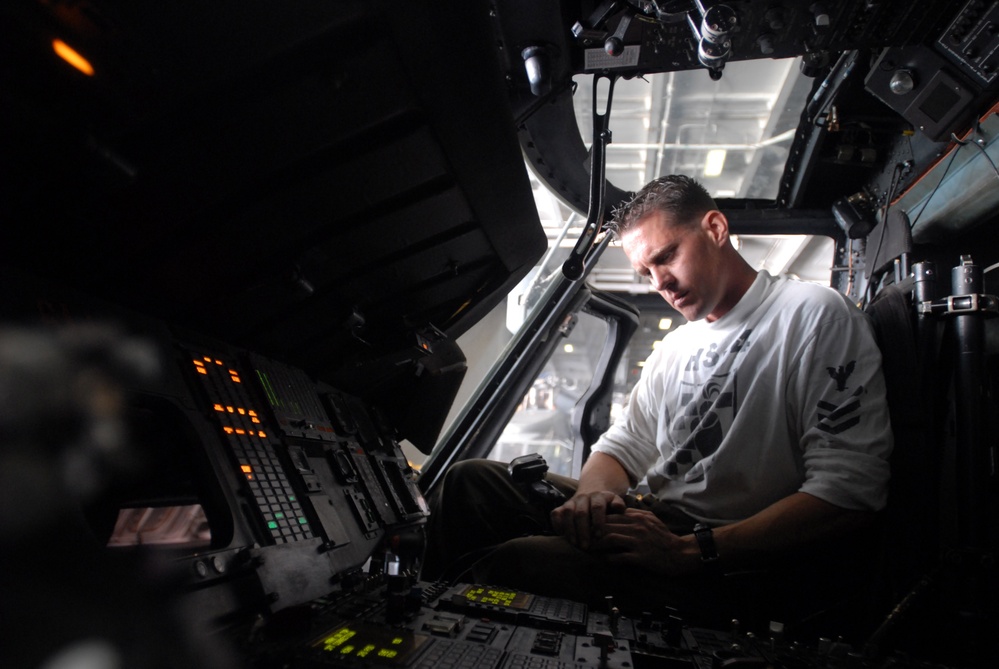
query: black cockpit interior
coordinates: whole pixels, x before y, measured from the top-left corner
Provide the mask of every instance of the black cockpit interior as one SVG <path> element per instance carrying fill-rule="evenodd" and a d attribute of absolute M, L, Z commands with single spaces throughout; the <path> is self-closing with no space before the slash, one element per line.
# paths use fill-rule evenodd
<path fill-rule="evenodd" d="M 0 7 L 0 378 L 0 664 L 13 667 L 665 667 L 985 667 L 997 658 L 996 487 L 997 265 L 999 50 L 999 1 L 646 0 L 232 1 L 151 4 L 109 0 L 9 0 Z M 620 339 L 604 362 L 620 360 L 645 302 L 587 287 L 587 277 L 611 241 L 602 226 L 631 191 L 607 172 L 607 146 L 615 141 L 614 85 L 666 73 L 694 72 L 710 85 L 731 76 L 739 62 L 793 59 L 804 77 L 773 121 L 787 151 L 760 169 L 768 184 L 717 199 L 738 235 L 817 235 L 833 240 L 827 282 L 866 308 L 889 288 L 908 295 L 901 329 L 885 329 L 888 348 L 914 341 L 898 364 L 905 388 L 895 432 L 915 444 L 897 456 L 898 490 L 886 532 L 883 589 L 856 613 L 791 621 L 719 630 L 688 625 L 678 611 L 611 613 L 487 584 L 422 582 L 418 573 L 428 495 L 452 462 L 486 452 L 580 309 L 605 316 Z M 458 343 L 558 248 L 538 215 L 538 183 L 585 223 L 534 296 L 543 307 L 472 397 L 460 391 L 475 354 Z M 571 428 L 583 454 L 609 418 L 610 385 L 587 395 Z"/>

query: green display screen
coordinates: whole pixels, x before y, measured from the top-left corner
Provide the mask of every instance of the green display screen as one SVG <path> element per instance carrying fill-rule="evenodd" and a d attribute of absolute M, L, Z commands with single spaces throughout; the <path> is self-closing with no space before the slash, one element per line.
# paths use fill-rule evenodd
<path fill-rule="evenodd" d="M 455 596 L 472 603 L 493 606 L 499 606 L 511 609 L 524 610 L 529 607 L 533 597 L 529 594 L 522 592 L 478 585 L 469 585 Z"/>
<path fill-rule="evenodd" d="M 320 636 L 311 646 L 315 649 L 341 657 L 362 659 L 369 662 L 391 666 L 403 666 L 429 638 L 410 631 L 379 627 L 371 625 L 350 623 L 339 626 Z"/>

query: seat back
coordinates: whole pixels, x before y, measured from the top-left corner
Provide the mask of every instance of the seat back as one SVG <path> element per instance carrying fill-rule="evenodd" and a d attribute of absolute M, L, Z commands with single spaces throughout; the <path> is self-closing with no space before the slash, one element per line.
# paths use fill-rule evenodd
<path fill-rule="evenodd" d="M 887 506 L 882 515 L 882 562 L 878 577 L 884 591 L 877 594 L 891 603 L 900 601 L 937 562 L 939 541 L 939 449 L 935 442 L 934 411 L 930 395 L 932 360 L 926 360 L 928 348 L 920 344 L 916 313 L 911 291 L 892 285 L 882 289 L 866 309 L 872 320 L 878 345 L 881 349 L 889 410 L 895 443 L 891 458 L 891 477 Z"/>

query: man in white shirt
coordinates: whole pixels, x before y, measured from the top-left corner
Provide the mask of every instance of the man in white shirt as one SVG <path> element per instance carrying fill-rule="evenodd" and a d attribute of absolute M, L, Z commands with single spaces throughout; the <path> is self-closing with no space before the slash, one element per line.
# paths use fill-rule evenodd
<path fill-rule="evenodd" d="M 603 592 L 639 606 L 670 600 L 694 607 L 699 595 L 689 584 L 710 582 L 715 574 L 779 564 L 796 568 L 818 560 L 869 522 L 885 502 L 892 442 L 879 354 L 867 316 L 834 290 L 754 271 L 731 244 L 727 219 L 700 184 L 676 174 L 652 181 L 615 214 L 615 231 L 632 266 L 689 322 L 669 335 L 648 360 L 623 417 L 596 442 L 577 482 L 551 477 L 570 498 L 546 519 L 514 505 L 516 485 L 504 490 L 503 467 L 476 460 L 453 468 L 433 502 L 427 565 L 432 572 L 449 559 L 487 545 L 497 546 L 478 565 L 475 576 L 543 594 L 593 601 Z M 627 492 L 645 477 L 654 496 L 636 502 Z"/>

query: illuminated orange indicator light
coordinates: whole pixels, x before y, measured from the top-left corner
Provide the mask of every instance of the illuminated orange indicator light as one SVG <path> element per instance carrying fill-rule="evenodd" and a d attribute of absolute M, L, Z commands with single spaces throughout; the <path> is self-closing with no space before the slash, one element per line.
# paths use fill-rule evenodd
<path fill-rule="evenodd" d="M 193 363 L 197 366 L 203 367 L 204 365 L 204 363 L 199 360 L 195 360 L 197 359 L 193 360 Z"/>
<path fill-rule="evenodd" d="M 216 360 L 218 359 L 214 360 L 215 364 L 221 366 L 223 365 L 223 362 L 220 360 Z M 208 359 L 207 357 L 206 359 Z"/>
<path fill-rule="evenodd" d="M 215 405 L 214 403 L 214 410 L 218 411 L 219 412 L 224 412 L 224 407 L 220 404 L 216 403 Z"/>
<path fill-rule="evenodd" d="M 253 417 L 257 416 L 257 413 L 253 410 L 249 410 L 248 415 L 252 416 Z"/>
<path fill-rule="evenodd" d="M 204 356 L 203 359 L 208 362 L 211 362 L 212 360 L 213 359 L 209 356 Z"/>
<path fill-rule="evenodd" d="M 255 418 L 251 418 L 251 422 L 255 424 L 260 424 L 260 420 L 259 419 L 254 417 Z"/>
<path fill-rule="evenodd" d="M 235 431 L 235 433 L 239 435 L 243 435 L 247 433 L 246 432 L 244 429 L 240 428 L 236 428 Z"/>
<path fill-rule="evenodd" d="M 264 438 L 266 438 L 267 435 L 262 431 L 260 431 L 257 433 L 259 437 Z"/>
<path fill-rule="evenodd" d="M 246 415 L 246 410 L 242 408 L 238 408 L 237 410 L 240 415 Z"/>
<path fill-rule="evenodd" d="M 232 427 L 226 426 L 222 429 L 228 434 L 232 434 L 234 433 L 234 429 Z"/>
<path fill-rule="evenodd" d="M 226 407 L 226 411 L 230 413 L 234 413 L 234 411 L 235 411 L 233 407 L 227 405 Z"/>
<path fill-rule="evenodd" d="M 207 371 L 206 369 L 202 367 L 198 367 L 197 369 L 198 373 L 202 374 L 207 375 Z"/>
<path fill-rule="evenodd" d="M 92 65 L 79 53 L 60 39 L 55 39 L 53 42 L 53 48 L 57 55 L 69 64 L 87 76 L 93 76 L 95 71 Z"/>
<path fill-rule="evenodd" d="M 249 465 L 241 465 L 241 468 L 240 466 L 242 472 L 248 474 L 252 473 L 252 467 Z"/>

